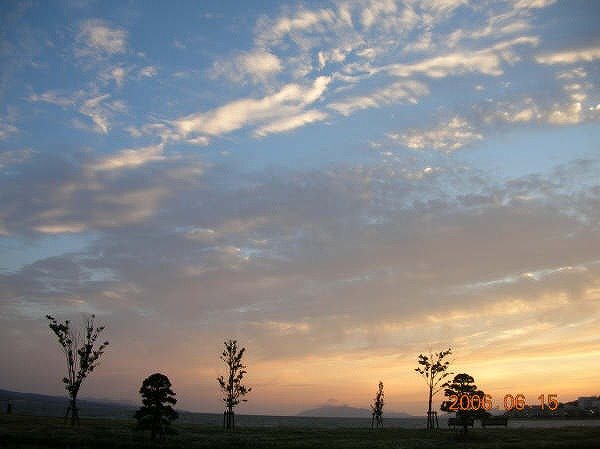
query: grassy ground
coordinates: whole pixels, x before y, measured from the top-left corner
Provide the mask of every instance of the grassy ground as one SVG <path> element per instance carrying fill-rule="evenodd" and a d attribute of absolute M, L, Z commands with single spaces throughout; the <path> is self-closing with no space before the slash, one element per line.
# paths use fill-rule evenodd
<path fill-rule="evenodd" d="M 226 433 L 219 428 L 191 424 L 175 426 L 179 434 L 171 436 L 164 442 L 151 442 L 148 434 L 132 430 L 135 422 L 126 420 L 82 419 L 79 429 L 64 425 L 62 419 L 56 418 L 10 415 L 0 415 L 0 448 L 39 449 L 51 448 L 86 449 L 111 448 L 118 449 L 149 448 L 236 448 L 326 448 L 337 449 L 372 448 L 376 449 L 449 448 L 492 448 L 496 449 L 537 448 L 600 448 L 600 427 L 581 427 L 542 429 L 509 429 L 503 428 L 470 430 L 467 435 L 445 430 L 431 431 L 409 429 L 386 429 L 377 431 L 359 429 L 263 428 L 242 428 L 234 433 Z"/>

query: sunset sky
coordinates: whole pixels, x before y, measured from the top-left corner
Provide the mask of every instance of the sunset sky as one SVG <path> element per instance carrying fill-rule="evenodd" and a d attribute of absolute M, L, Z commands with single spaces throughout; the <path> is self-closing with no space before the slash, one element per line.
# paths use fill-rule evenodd
<path fill-rule="evenodd" d="M 254 388 L 239 413 L 293 414 L 325 404 L 369 407 L 381 379 L 385 385 L 386 410 L 423 414 L 427 407 L 425 382 L 414 373 L 418 353 L 454 348 L 453 371 L 471 373 L 479 387 L 496 399 L 522 392 L 531 402 L 541 394 L 557 394 L 561 402 L 600 391 L 600 2 L 537 0 L 482 1 L 448 0 L 281 2 L 188 1 L 167 2 L 68 0 L 5 2 L 0 11 L 0 388 L 63 395 L 64 360 L 44 315 L 79 321 L 94 312 L 110 344 L 100 366 L 84 384 L 80 396 L 139 402 L 138 388 L 146 376 L 159 371 L 170 377 L 182 410 L 221 412 L 216 377 L 224 372 L 219 356 L 226 338 L 236 338 L 246 349 L 247 383 Z"/>

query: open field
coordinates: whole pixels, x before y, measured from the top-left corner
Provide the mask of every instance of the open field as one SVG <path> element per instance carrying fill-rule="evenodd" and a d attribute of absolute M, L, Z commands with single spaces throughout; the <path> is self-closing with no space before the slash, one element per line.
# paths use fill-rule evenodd
<path fill-rule="evenodd" d="M 331 448 L 388 448 L 392 449 L 409 448 L 511 448 L 597 448 L 600 440 L 600 427 L 579 427 L 520 429 L 475 429 L 464 435 L 444 430 L 429 433 L 424 430 L 395 428 L 373 431 L 367 428 L 327 429 L 276 427 L 243 427 L 234 433 L 225 433 L 221 428 L 192 424 L 176 425 L 178 435 L 169 436 L 167 442 L 151 442 L 148 435 L 133 430 L 134 422 L 130 420 L 82 419 L 81 427 L 74 429 L 64 424 L 61 418 L 11 415 L 1 415 L 0 420 L 0 448 L 38 449 L 51 448 L 87 449 L 104 448 L 127 449 L 153 447 L 176 448 Z"/>

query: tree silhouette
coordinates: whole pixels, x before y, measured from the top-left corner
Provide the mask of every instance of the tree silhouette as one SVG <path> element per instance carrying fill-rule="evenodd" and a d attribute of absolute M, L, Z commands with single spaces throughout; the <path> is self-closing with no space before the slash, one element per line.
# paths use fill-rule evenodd
<path fill-rule="evenodd" d="M 104 326 L 94 327 L 95 316 L 91 315 L 87 320 L 82 332 L 72 328 L 69 319 L 62 323 L 58 322 L 53 316 L 47 314 L 46 318 L 50 321 L 49 326 L 56 336 L 65 356 L 67 368 L 67 376 L 62 379 L 69 396 L 69 405 L 65 414 L 65 423 L 70 413 L 71 417 L 71 425 L 79 424 L 79 410 L 77 406 L 77 398 L 82 382 L 99 364 L 99 360 L 109 342 L 105 341 L 94 350 L 94 347 L 100 334 L 104 330 Z"/>
<path fill-rule="evenodd" d="M 178 418 L 178 414 L 172 407 L 177 401 L 174 396 L 176 395 L 171 389 L 171 383 L 166 375 L 159 373 L 155 373 L 146 378 L 143 382 L 139 391 L 142 397 L 143 406 L 134 414 L 138 422 L 138 429 L 151 429 L 151 438 L 154 440 L 157 434 L 163 439 L 172 421 Z"/>
<path fill-rule="evenodd" d="M 372 421 L 371 426 L 374 427 L 374 422 L 378 428 L 383 426 L 383 422 L 382 415 L 383 417 L 384 396 L 384 392 L 383 390 L 384 386 L 382 381 L 379 381 L 378 390 L 375 397 L 374 402 L 371 406 L 372 414 Z"/>
<path fill-rule="evenodd" d="M 418 364 L 421 365 L 414 370 L 425 379 L 428 387 L 428 410 L 427 429 L 430 430 L 434 428 L 434 421 L 432 409 L 432 399 L 443 387 L 439 385 L 442 380 L 453 373 L 447 372 L 450 364 L 448 360 L 444 361 L 445 358 L 453 352 L 450 347 L 448 350 L 435 353 L 430 353 L 427 355 L 420 354 L 418 357 Z"/>
<path fill-rule="evenodd" d="M 223 399 L 226 409 L 224 413 L 224 427 L 229 430 L 235 428 L 235 418 L 233 409 L 241 402 L 246 402 L 246 399 L 241 399 L 252 390 L 241 383 L 246 372 L 246 367 L 242 362 L 242 358 L 245 351 L 245 347 L 238 350 L 237 340 L 230 340 L 224 342 L 225 348 L 220 358 L 227 366 L 227 377 L 221 376 L 217 379 L 223 394 Z"/>
<path fill-rule="evenodd" d="M 454 376 L 453 380 L 442 385 L 444 388 L 444 395 L 449 398 L 452 396 L 457 396 L 457 401 L 450 400 L 442 402 L 440 409 L 447 412 L 451 412 L 450 408 L 453 403 L 459 409 L 455 411 L 456 417 L 460 419 L 463 425 L 464 432 L 467 433 L 467 426 L 469 418 L 478 419 L 482 419 L 491 415 L 484 409 L 484 403 L 485 393 L 477 388 L 474 382 L 474 378 L 468 374 L 461 373 Z M 460 398 L 465 394 L 469 399 L 467 402 Z M 480 399 L 473 400 L 473 396 L 478 396 Z"/>

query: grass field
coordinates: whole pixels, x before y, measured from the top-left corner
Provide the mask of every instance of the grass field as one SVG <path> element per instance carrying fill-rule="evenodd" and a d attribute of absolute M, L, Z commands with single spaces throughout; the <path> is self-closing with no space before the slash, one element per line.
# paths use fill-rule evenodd
<path fill-rule="evenodd" d="M 428 432 L 424 430 L 392 428 L 375 431 L 368 429 L 321 429 L 276 427 L 272 428 L 258 427 L 241 428 L 234 433 L 226 433 L 221 428 L 191 424 L 174 426 L 179 434 L 170 436 L 165 442 L 151 442 L 148 434 L 132 430 L 135 422 L 127 420 L 83 419 L 79 428 L 73 428 L 64 424 L 61 418 L 11 415 L 1 415 L 0 420 L 0 448 L 39 449 L 49 448 L 88 449 L 106 448 L 125 449 L 162 447 L 167 448 L 329 448 L 351 449 L 356 448 L 497 448 L 600 448 L 600 427 L 572 427 L 545 429 L 473 429 L 466 435 L 446 430 Z"/>

